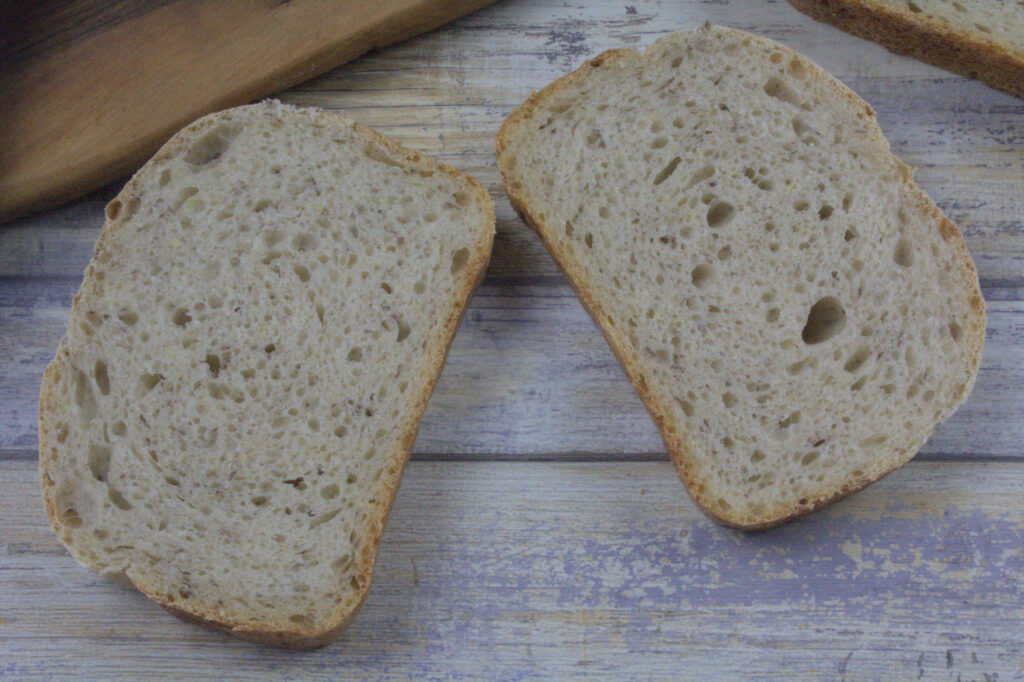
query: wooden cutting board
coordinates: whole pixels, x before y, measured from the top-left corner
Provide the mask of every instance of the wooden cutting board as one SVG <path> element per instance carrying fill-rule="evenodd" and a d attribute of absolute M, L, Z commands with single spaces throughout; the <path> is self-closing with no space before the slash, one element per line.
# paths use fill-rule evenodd
<path fill-rule="evenodd" d="M 136 169 L 177 130 L 205 113 L 259 99 L 317 75 L 374 48 L 414 36 L 480 7 L 494 0 L 116 0 L 44 1 L 4 3 L 0 16 L 0 221 L 68 201 Z"/>

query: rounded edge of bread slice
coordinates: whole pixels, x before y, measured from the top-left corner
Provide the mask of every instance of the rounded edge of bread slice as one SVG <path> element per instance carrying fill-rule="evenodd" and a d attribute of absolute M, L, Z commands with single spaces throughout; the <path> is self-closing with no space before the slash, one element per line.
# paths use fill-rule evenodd
<path fill-rule="evenodd" d="M 356 567 L 349 592 L 339 603 L 332 621 L 324 624 L 291 620 L 287 612 L 275 617 L 228 617 L 214 605 L 189 601 L 185 603 L 145 571 L 130 564 L 115 570 L 104 567 L 71 545 L 67 520 L 61 510 L 55 483 L 57 431 L 64 399 L 58 390 L 61 374 L 68 371 L 67 335 L 59 342 L 55 357 L 44 370 L 39 399 L 39 464 L 45 508 L 53 530 L 78 561 L 121 584 L 133 586 L 176 616 L 245 640 L 296 649 L 320 647 L 335 639 L 357 614 L 369 591 L 380 539 L 417 434 L 419 423 L 471 298 L 484 277 L 490 257 L 495 231 L 494 205 L 486 189 L 474 178 L 411 149 L 342 114 L 311 107 L 297 107 L 270 100 L 265 101 L 209 114 L 179 131 L 136 173 L 106 208 L 106 218 L 83 282 L 73 300 L 69 325 L 75 322 L 92 291 L 95 258 L 114 243 L 134 200 L 145 193 L 143 182 L 161 171 L 166 160 L 181 157 L 208 132 L 240 118 L 265 116 L 297 117 L 318 127 L 349 127 L 360 140 L 385 150 L 385 156 L 424 175 L 438 173 L 457 183 L 466 194 L 466 203 L 483 217 L 476 229 L 476 239 L 458 276 L 456 288 L 444 307 L 443 333 L 432 337 L 424 353 L 430 359 L 417 382 L 422 388 L 400 429 L 404 436 L 387 460 L 370 502 L 372 508 L 363 525 L 367 536 L 353 562 Z"/>
<path fill-rule="evenodd" d="M 795 505 L 780 505 L 757 515 L 741 514 L 720 504 L 716 498 L 702 490 L 702 482 L 694 470 L 695 453 L 691 450 L 684 428 L 654 394 L 625 334 L 612 322 L 592 282 L 588 280 L 573 256 L 561 249 L 554 238 L 555 228 L 545 220 L 543 208 L 529 196 L 516 175 L 514 156 L 515 137 L 524 123 L 538 113 L 546 103 L 577 86 L 603 67 L 621 60 L 651 60 L 660 57 L 659 43 L 681 37 L 730 39 L 748 45 L 756 45 L 782 54 L 784 60 L 799 63 L 816 80 L 829 88 L 852 109 L 864 111 L 870 136 L 892 157 L 900 170 L 898 180 L 913 198 L 922 213 L 932 218 L 936 228 L 951 250 L 957 267 L 972 290 L 965 292 L 974 315 L 962 332 L 971 355 L 970 378 L 954 406 L 932 425 L 932 429 L 947 418 L 970 395 L 980 363 L 985 334 L 985 305 L 974 264 L 960 231 L 913 180 L 913 171 L 893 154 L 870 105 L 837 79 L 806 57 L 780 43 L 743 31 L 708 23 L 700 28 L 668 34 L 641 52 L 627 47 L 608 50 L 533 94 L 506 118 L 495 141 L 495 150 L 506 193 L 518 215 L 535 230 L 594 322 L 600 330 L 655 423 L 679 475 L 692 499 L 706 515 L 725 525 L 744 530 L 765 530 L 785 523 L 843 498 L 879 480 L 912 459 L 921 444 L 908 448 L 856 476 L 849 476 L 842 483 L 801 499 Z"/>

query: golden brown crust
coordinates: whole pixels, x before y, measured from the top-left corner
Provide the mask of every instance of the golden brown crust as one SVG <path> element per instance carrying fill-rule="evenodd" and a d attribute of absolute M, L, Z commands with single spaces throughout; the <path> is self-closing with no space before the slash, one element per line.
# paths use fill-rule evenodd
<path fill-rule="evenodd" d="M 1024 97 L 1024 57 L 978 32 L 967 30 L 917 14 L 903 7 L 884 5 L 865 0 L 789 0 L 793 6 L 817 20 L 828 23 L 855 35 L 878 42 L 893 51 L 910 56 L 968 77 L 975 78 L 994 88 L 1015 96 Z"/>
<path fill-rule="evenodd" d="M 884 477 L 900 466 L 882 467 L 846 481 L 839 487 L 800 500 L 796 507 L 781 513 L 768 512 L 756 519 L 736 517 L 735 512 L 721 509 L 715 500 L 704 492 L 694 469 L 694 453 L 682 426 L 672 416 L 669 408 L 659 403 L 641 369 L 641 365 L 625 335 L 615 326 L 605 311 L 601 301 L 571 252 L 561 250 L 553 237 L 556 229 L 543 221 L 541 207 L 533 205 L 516 178 L 509 159 L 514 144 L 512 139 L 517 127 L 532 117 L 544 101 L 570 88 L 597 69 L 622 59 L 645 59 L 644 55 L 632 49 L 615 49 L 606 52 L 533 94 L 505 119 L 496 140 L 495 147 L 505 190 L 518 215 L 534 229 L 568 281 L 590 316 L 602 333 L 658 428 L 670 456 L 687 490 L 699 508 L 711 518 L 726 525 L 746 530 L 763 530 L 782 524 L 851 494 Z M 984 306 L 975 269 L 962 236 L 954 224 L 945 217 L 926 193 L 913 182 L 910 169 L 903 165 L 905 172 L 900 175 L 906 191 L 914 198 L 919 208 L 935 218 L 938 228 L 953 250 L 965 281 L 973 283 L 973 290 L 966 293 L 977 314 L 970 328 L 965 330 L 973 355 L 974 374 L 979 366 L 985 330 Z M 790 49 L 763 38 L 732 29 L 720 29 L 709 24 L 697 31 L 729 30 L 786 55 L 787 59 L 798 59 L 809 72 L 831 84 L 837 95 L 852 107 L 866 110 L 872 132 L 888 147 L 871 107 L 852 91 L 808 59 Z"/>
<path fill-rule="evenodd" d="M 416 437 L 419 423 L 443 366 L 457 329 L 472 297 L 485 275 L 493 242 L 495 219 L 493 203 L 485 188 L 475 179 L 433 159 L 409 149 L 361 124 L 352 122 L 356 131 L 412 164 L 438 172 L 463 183 L 476 195 L 474 200 L 488 209 L 480 236 L 447 309 L 443 333 L 426 352 L 431 359 L 421 394 L 406 423 L 402 444 L 389 461 L 372 500 L 375 509 L 367 522 L 368 541 L 363 544 L 355 577 L 359 589 L 339 612 L 337 621 L 325 629 L 303 628 L 284 617 L 278 621 L 242 620 L 232 621 L 219 616 L 201 604 L 179 601 L 129 566 L 124 571 L 124 577 L 140 591 L 175 615 L 245 640 L 297 649 L 310 649 L 327 644 L 339 634 L 358 612 L 368 594 L 380 539 Z M 63 542 L 68 535 L 57 508 L 52 472 L 56 464 L 52 422 L 57 418 L 58 398 L 56 387 L 68 352 L 62 339 L 54 358 L 45 369 L 40 391 L 39 414 L 40 472 L 44 503 L 51 526 Z M 203 118 L 180 131 L 137 172 L 112 202 L 126 205 L 137 193 L 138 178 L 154 171 L 164 159 L 176 156 L 201 132 L 230 116 L 232 109 Z M 95 247 L 98 254 L 122 223 L 109 213 Z M 318 119 L 329 118 L 350 121 L 340 115 L 316 109 L 299 109 L 291 111 Z M 91 264 L 72 305 L 73 310 L 77 307 L 84 291 L 90 283 Z"/>

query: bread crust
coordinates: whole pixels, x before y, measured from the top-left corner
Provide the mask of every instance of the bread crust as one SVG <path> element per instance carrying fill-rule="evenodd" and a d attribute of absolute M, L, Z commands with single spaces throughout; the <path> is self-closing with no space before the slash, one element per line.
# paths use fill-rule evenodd
<path fill-rule="evenodd" d="M 423 389 L 403 427 L 404 435 L 399 447 L 390 457 L 371 502 L 373 509 L 366 523 L 366 541 L 358 558 L 355 576 L 359 588 L 341 607 L 334 622 L 325 628 L 303 627 L 289 620 L 286 614 L 275 620 L 225 618 L 207 606 L 189 601 L 184 603 L 159 588 L 149 576 L 130 565 L 124 569 L 123 576 L 137 589 L 175 615 L 245 640 L 295 649 L 309 649 L 325 645 L 337 637 L 357 613 L 367 597 L 381 537 L 417 434 L 420 420 L 439 377 L 459 325 L 477 288 L 483 280 L 489 262 L 495 229 L 494 207 L 487 190 L 475 178 L 401 145 L 396 141 L 340 114 L 312 108 L 295 108 L 287 114 L 307 116 L 313 121 L 333 125 L 352 125 L 361 136 L 386 148 L 391 154 L 419 167 L 443 174 L 464 184 L 473 195 L 473 200 L 486 209 L 478 240 L 448 303 L 442 334 L 433 338 L 433 343 L 425 352 L 431 360 L 422 379 Z M 69 356 L 66 340 L 62 340 L 53 359 L 44 371 L 39 400 L 39 463 L 44 504 L 52 528 L 63 541 L 68 536 L 57 507 L 55 484 L 51 473 L 58 464 L 55 458 L 55 425 L 59 415 L 61 397 L 56 389 Z M 139 194 L 140 178 L 159 171 L 162 162 L 181 153 L 207 130 L 232 117 L 232 109 L 202 118 L 178 132 L 135 174 L 112 202 L 126 203 Z M 108 213 L 94 252 L 99 253 L 103 244 L 112 238 L 120 224 Z M 78 308 L 91 278 L 91 264 L 72 303 L 72 311 Z M 253 107 L 280 105 L 267 101 Z"/>
<path fill-rule="evenodd" d="M 875 41 L 891 50 L 978 80 L 998 90 L 1019 97 L 1024 97 L 1024 52 L 1016 52 L 979 32 L 967 30 L 917 14 L 902 6 L 890 6 L 866 0 L 789 0 L 794 7 L 815 19 L 835 26 L 857 36 Z"/>
<path fill-rule="evenodd" d="M 838 487 L 804 499 L 797 505 L 780 513 L 771 510 L 756 518 L 741 517 L 719 507 L 712 497 L 704 492 L 694 466 L 695 455 L 684 427 L 673 419 L 670 407 L 659 402 L 642 371 L 640 362 L 627 338 L 610 319 L 600 298 L 571 252 L 560 249 L 555 238 L 556 229 L 542 218 L 542 207 L 535 204 L 519 185 L 508 157 L 514 148 L 513 138 L 516 128 L 532 117 L 548 99 L 557 96 L 590 76 L 594 70 L 624 59 L 647 59 L 647 55 L 631 49 L 612 49 L 587 62 L 575 71 L 563 76 L 532 95 L 506 118 L 496 139 L 495 148 L 505 190 L 518 215 L 536 232 L 612 350 L 657 427 L 672 461 L 689 494 L 702 512 L 722 524 L 745 530 L 764 530 L 787 522 L 847 496 L 886 476 L 900 466 L 880 466 L 855 478 L 849 478 Z M 911 169 L 902 164 L 901 182 L 922 210 L 933 216 L 965 279 L 974 284 L 974 291 L 969 292 L 971 306 L 977 314 L 964 332 L 972 352 L 972 382 L 980 362 L 985 330 L 985 307 L 974 265 L 960 231 L 942 213 L 924 191 L 913 182 Z M 849 106 L 866 110 L 872 133 L 889 148 L 872 108 L 851 90 L 804 56 L 780 44 L 746 32 L 707 24 L 696 32 L 728 31 L 784 54 L 786 59 L 797 59 L 814 77 L 825 79 Z M 903 461 L 909 461 L 915 452 L 907 452 Z"/>

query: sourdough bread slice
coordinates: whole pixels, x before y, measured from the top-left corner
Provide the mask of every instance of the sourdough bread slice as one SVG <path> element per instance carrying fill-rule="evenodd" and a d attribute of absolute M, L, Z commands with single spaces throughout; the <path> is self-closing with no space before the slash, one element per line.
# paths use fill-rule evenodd
<path fill-rule="evenodd" d="M 979 80 L 994 88 L 1024 98 L 1024 3 L 1012 0 L 789 0 L 796 8 L 819 21 L 830 23 L 848 32 L 880 43 L 889 49 Z"/>
<path fill-rule="evenodd" d="M 813 63 L 781 45 L 737 30 L 709 27 L 665 36 L 644 52 L 611 50 L 535 94 L 506 120 L 496 142 L 499 164 L 510 201 L 539 234 L 611 346 L 652 415 L 687 488 L 703 510 L 725 523 L 749 529 L 777 524 L 865 486 L 909 460 L 933 431 L 967 396 L 975 379 L 984 337 L 984 306 L 975 270 L 959 231 L 912 180 L 911 171 L 892 154 L 869 106 Z"/>
<path fill-rule="evenodd" d="M 479 183 L 337 114 L 266 102 L 206 116 L 174 136 L 107 207 L 107 220 L 71 311 L 67 332 L 43 378 L 40 402 L 40 462 L 44 497 L 53 528 L 77 560 L 104 574 L 126 578 L 145 594 L 177 614 L 245 638 L 294 647 L 317 646 L 334 638 L 365 600 L 381 534 L 424 409 L 462 314 L 488 262 L 494 229 L 493 203 Z"/>

